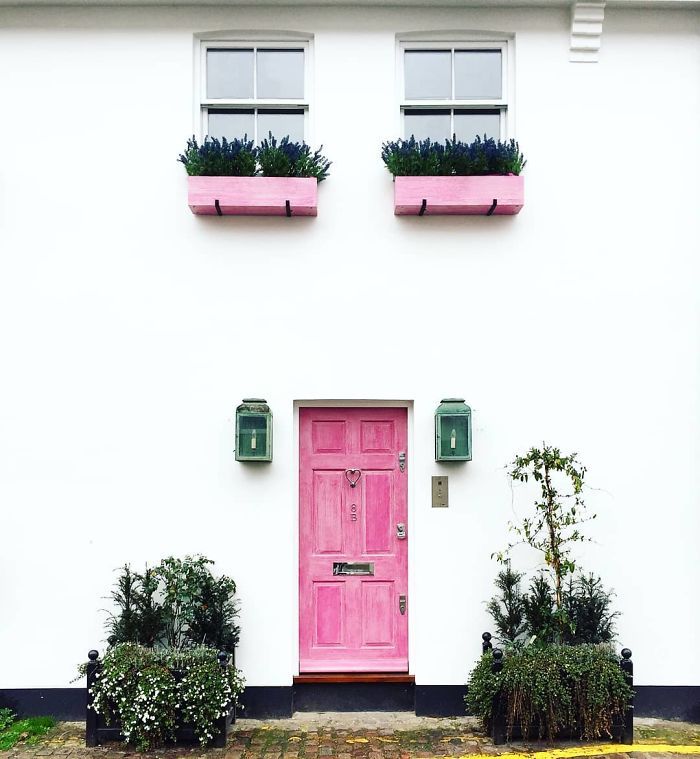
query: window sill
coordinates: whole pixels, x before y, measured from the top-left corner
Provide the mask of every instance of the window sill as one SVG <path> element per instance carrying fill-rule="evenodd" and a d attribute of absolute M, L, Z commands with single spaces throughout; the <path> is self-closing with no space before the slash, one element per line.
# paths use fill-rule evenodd
<path fill-rule="evenodd" d="M 191 176 L 188 179 L 188 204 L 192 212 L 197 215 L 317 216 L 317 182 L 316 178 Z"/>
<path fill-rule="evenodd" d="M 395 176 L 394 192 L 395 196 L 394 211 L 396 215 L 513 215 L 519 213 L 524 204 L 524 180 L 522 176 L 510 175 L 491 175 L 487 176 Z"/>

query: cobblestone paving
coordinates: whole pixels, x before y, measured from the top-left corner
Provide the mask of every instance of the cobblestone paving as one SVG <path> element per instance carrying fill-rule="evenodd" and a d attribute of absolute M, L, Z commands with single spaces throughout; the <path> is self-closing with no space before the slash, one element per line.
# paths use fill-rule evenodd
<path fill-rule="evenodd" d="M 0 752 L 0 759 L 34 759 L 38 757 L 68 757 L 72 759 L 123 759 L 127 757 L 150 759 L 320 759 L 417 759 L 502 755 L 504 759 L 515 759 L 516 753 L 535 752 L 532 759 L 571 759 L 578 756 L 591 755 L 592 747 L 582 744 L 558 744 L 554 747 L 544 744 L 495 746 L 479 729 L 474 718 L 433 719 L 417 717 L 409 713 L 345 713 L 301 714 L 287 720 L 240 720 L 233 726 L 226 748 L 204 750 L 195 745 L 171 747 L 151 754 L 141 754 L 119 743 L 110 743 L 88 750 L 84 743 L 84 722 L 61 722 L 39 743 L 33 746 L 19 745 L 10 751 Z M 700 755 L 700 725 L 654 720 L 637 720 L 635 724 L 636 740 L 648 744 L 659 743 L 659 752 L 650 745 L 631 755 L 633 759 L 677 759 L 677 755 L 669 752 L 670 744 L 678 744 L 684 753 Z M 605 759 L 627 759 L 627 752 L 611 753 L 621 748 L 600 746 L 608 752 Z"/>

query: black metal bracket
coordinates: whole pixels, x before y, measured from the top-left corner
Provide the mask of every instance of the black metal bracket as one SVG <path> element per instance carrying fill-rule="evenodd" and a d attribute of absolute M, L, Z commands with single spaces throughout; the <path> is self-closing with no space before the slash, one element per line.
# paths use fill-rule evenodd
<path fill-rule="evenodd" d="M 218 199 L 215 199 L 215 206 L 216 212 L 218 216 L 222 216 L 223 215 L 221 210 L 220 203 Z"/>
<path fill-rule="evenodd" d="M 427 201 L 424 197 L 422 200 L 421 206 L 417 215 L 421 216 L 425 215 L 427 208 Z M 497 199 L 494 198 L 490 207 L 486 214 L 488 216 L 492 216 L 497 207 L 498 203 Z"/>
<path fill-rule="evenodd" d="M 286 216 L 291 218 L 292 214 L 291 205 L 289 200 L 285 200 L 286 212 Z"/>

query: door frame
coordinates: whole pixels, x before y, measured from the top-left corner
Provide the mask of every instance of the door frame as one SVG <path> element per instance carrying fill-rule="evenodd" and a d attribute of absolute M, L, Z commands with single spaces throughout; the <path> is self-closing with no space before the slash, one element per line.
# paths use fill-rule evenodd
<path fill-rule="evenodd" d="M 413 593 L 414 588 L 413 559 L 414 548 L 412 527 L 414 523 L 413 494 L 413 414 L 414 404 L 413 400 L 381 399 L 300 399 L 293 401 L 293 437 L 295 512 L 294 527 L 295 531 L 294 550 L 295 577 L 297 578 L 295 596 L 295 625 L 296 633 L 294 647 L 295 660 L 294 667 L 294 676 L 299 676 L 300 670 L 299 612 L 300 607 L 299 584 L 300 553 L 299 546 L 300 514 L 300 436 L 299 409 L 308 407 L 317 408 L 407 408 L 407 414 L 407 506 L 409 539 L 408 544 L 408 600 L 411 611 L 408 621 L 408 673 L 413 674 L 412 664 L 411 645 L 416 615 Z"/>

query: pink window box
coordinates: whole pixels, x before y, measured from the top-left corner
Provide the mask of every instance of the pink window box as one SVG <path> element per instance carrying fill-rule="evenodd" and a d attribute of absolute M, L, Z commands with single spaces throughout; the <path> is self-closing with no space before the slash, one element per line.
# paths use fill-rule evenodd
<path fill-rule="evenodd" d="M 194 214 L 205 215 L 270 215 L 317 216 L 317 182 L 316 178 L 258 177 L 190 176 L 188 180 L 188 204 Z"/>
<path fill-rule="evenodd" d="M 396 176 L 394 185 L 395 215 L 431 215 L 442 214 L 465 215 L 511 215 L 519 213 L 524 203 L 524 181 L 522 176 L 510 175 L 490 175 L 488 176 Z"/>

